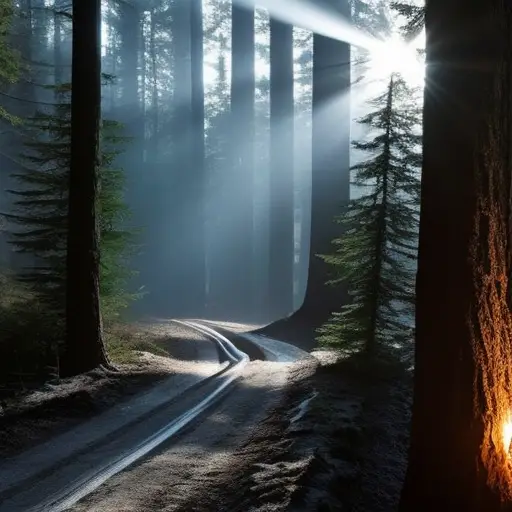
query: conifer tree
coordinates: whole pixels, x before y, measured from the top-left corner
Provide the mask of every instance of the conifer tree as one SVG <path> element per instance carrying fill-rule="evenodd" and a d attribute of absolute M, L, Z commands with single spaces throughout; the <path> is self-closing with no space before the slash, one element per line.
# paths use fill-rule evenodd
<path fill-rule="evenodd" d="M 405 23 L 400 27 L 403 35 L 406 40 L 412 40 L 419 34 L 424 27 L 425 21 L 425 10 L 424 6 L 401 2 L 392 2 L 391 7 L 397 14 L 405 19 Z"/>
<path fill-rule="evenodd" d="M 11 234 L 11 241 L 18 251 L 31 254 L 37 262 L 35 266 L 21 270 L 17 278 L 32 286 L 50 312 L 62 316 L 64 310 L 65 288 L 69 167 L 71 155 L 71 107 L 69 99 L 70 85 L 65 84 L 58 87 L 60 102 L 53 113 L 39 112 L 36 117 L 26 123 L 36 139 L 27 143 L 26 168 L 13 176 L 19 183 L 18 190 L 9 190 L 15 197 L 15 213 L 7 216 L 20 228 Z M 133 233 L 121 227 L 129 212 L 123 200 L 124 172 L 114 166 L 114 161 L 126 139 L 120 135 L 120 124 L 105 119 L 102 123 L 102 165 L 100 169 L 101 184 L 99 202 L 100 242 L 101 263 L 100 270 L 100 291 L 103 317 L 107 321 L 114 319 L 133 297 L 125 291 L 125 283 L 132 273 L 127 267 L 126 259 L 133 244 Z"/>
<path fill-rule="evenodd" d="M 319 329 L 319 341 L 351 352 L 361 350 L 372 356 L 384 349 L 401 346 L 410 339 L 414 293 L 414 261 L 416 257 L 419 214 L 419 167 L 421 163 L 419 149 L 421 137 L 417 132 L 420 112 L 411 100 L 413 92 L 399 75 L 393 74 L 390 78 L 386 91 L 370 102 L 374 110 L 359 120 L 369 129 L 370 140 L 353 142 L 353 148 L 368 153 L 368 158 L 352 167 L 352 182 L 361 192 L 360 197 L 353 198 L 338 219 L 344 235 L 333 241 L 334 253 L 320 257 L 333 267 L 334 275 L 329 284 L 345 283 L 351 297 L 351 303 L 344 306 L 341 311 L 333 313 L 329 321 Z"/>

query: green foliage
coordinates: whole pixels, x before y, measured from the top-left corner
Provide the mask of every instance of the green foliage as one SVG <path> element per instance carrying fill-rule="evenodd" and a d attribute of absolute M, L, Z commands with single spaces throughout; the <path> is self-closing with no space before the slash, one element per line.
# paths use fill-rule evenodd
<path fill-rule="evenodd" d="M 13 13 L 13 4 L 12 0 L 0 0 L 0 83 L 14 83 L 18 77 L 19 69 L 19 61 L 16 53 L 12 48 L 7 41 L 11 24 Z"/>
<path fill-rule="evenodd" d="M 14 83 L 18 79 L 19 73 L 19 55 L 9 44 L 8 39 L 13 13 L 13 4 L 12 0 L 0 0 L 0 86 Z M 17 123 L 19 120 L 0 105 L 0 120 L 3 119 L 11 123 Z"/>
<path fill-rule="evenodd" d="M 71 108 L 68 98 L 70 90 L 69 85 L 62 85 L 57 89 L 62 101 L 53 113 L 40 112 L 26 124 L 33 134 L 32 141 L 27 143 L 26 168 L 14 175 L 19 184 L 18 190 L 9 190 L 15 196 L 14 205 L 15 213 L 6 216 L 20 227 L 16 232 L 11 233 L 11 242 L 19 252 L 32 254 L 36 263 L 33 267 L 23 269 L 18 276 L 19 280 L 32 287 L 45 305 L 59 317 L 63 315 L 65 296 L 68 195 L 68 180 L 70 160 Z M 128 268 L 127 259 L 133 244 L 133 233 L 122 227 L 129 213 L 123 199 L 124 172 L 114 166 L 114 161 L 126 139 L 120 135 L 121 127 L 114 121 L 103 121 L 101 132 L 101 155 L 99 209 L 100 235 L 100 290 L 103 317 L 107 321 L 115 319 L 134 297 L 124 291 L 126 282 L 133 273 Z"/>
<path fill-rule="evenodd" d="M 334 253 L 320 257 L 333 267 L 334 274 L 329 284 L 344 283 L 352 300 L 338 312 L 334 312 L 330 320 L 320 328 L 318 340 L 323 344 L 351 352 L 362 350 L 374 354 L 377 350 L 403 347 L 410 339 L 413 310 L 415 265 L 419 216 L 419 197 L 420 187 L 419 170 L 421 163 L 419 148 L 421 137 L 418 132 L 420 111 L 412 100 L 414 93 L 399 76 L 393 75 L 386 91 L 370 102 L 373 111 L 358 121 L 369 129 L 371 139 L 352 143 L 354 148 L 367 154 L 369 158 L 351 167 L 353 183 L 360 197 L 353 198 L 338 219 L 343 235 L 333 241 Z"/>

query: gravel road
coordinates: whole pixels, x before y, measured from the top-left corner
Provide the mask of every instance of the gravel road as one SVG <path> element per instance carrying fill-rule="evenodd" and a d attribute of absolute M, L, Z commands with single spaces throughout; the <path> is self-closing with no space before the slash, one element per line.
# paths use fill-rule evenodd
<path fill-rule="evenodd" d="M 282 397 L 292 362 L 280 362 L 252 361 L 247 367 L 242 377 L 221 403 L 177 438 L 161 446 L 159 450 L 132 468 L 112 478 L 96 491 L 70 509 L 76 512 L 131 512 L 208 510 L 205 499 L 202 505 L 201 491 L 206 487 L 211 487 L 220 475 L 225 475 L 234 461 L 235 452 Z M 197 505 L 191 510 L 190 499 L 197 496 Z"/>

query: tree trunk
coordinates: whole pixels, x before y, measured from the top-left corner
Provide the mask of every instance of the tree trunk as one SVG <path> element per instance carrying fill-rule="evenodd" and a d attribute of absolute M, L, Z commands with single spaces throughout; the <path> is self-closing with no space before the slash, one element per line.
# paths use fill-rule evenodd
<path fill-rule="evenodd" d="M 240 7 L 235 4 L 232 9 L 232 71 L 231 94 L 231 141 L 234 185 L 232 194 L 233 216 L 230 233 L 229 257 L 231 262 L 231 274 L 226 292 L 229 296 L 231 310 L 237 319 L 248 318 L 254 311 L 254 291 L 252 286 L 254 233 L 253 225 L 254 207 L 254 173 L 255 101 L 255 32 L 254 7 L 249 9 Z"/>
<path fill-rule="evenodd" d="M 64 375 L 74 375 L 88 371 L 101 365 L 109 365 L 103 341 L 99 294 L 99 235 L 97 213 L 98 179 L 100 160 L 99 146 L 101 114 L 101 48 L 100 44 L 101 0 L 76 1 L 73 6 L 72 92 L 71 111 L 72 116 L 71 137 L 71 149 L 67 257 L 66 320 L 66 347 L 62 367 Z"/>
<path fill-rule="evenodd" d="M 409 463 L 400 506 L 401 511 L 463 510 L 467 512 L 512 510 L 512 475 L 508 449 L 504 441 L 504 425 L 510 412 L 512 393 L 512 323 L 506 292 L 510 275 L 509 212 L 511 202 L 510 185 L 510 125 L 512 121 L 508 98 L 512 91 L 503 87 L 511 72 L 511 31 L 512 7 L 498 0 L 430 0 L 426 4 L 427 70 L 424 115 L 424 153 L 417 285 L 415 385 Z"/>
<path fill-rule="evenodd" d="M 190 159 L 192 164 L 190 180 L 190 202 L 191 210 L 190 215 L 193 229 L 189 229 L 186 244 L 188 253 L 187 266 L 190 270 L 188 283 L 190 304 L 188 308 L 191 315 L 201 317 L 205 314 L 206 290 L 206 270 L 205 193 L 206 178 L 205 169 L 205 139 L 204 128 L 205 118 L 203 64 L 203 15 L 202 0 L 192 0 L 190 4 L 191 10 L 191 73 L 192 91 L 191 150 Z"/>
<path fill-rule="evenodd" d="M 63 66 L 62 49 L 61 45 L 62 41 L 62 25 L 61 21 L 62 14 L 55 12 L 53 16 L 54 26 L 53 42 L 54 48 L 53 62 L 54 68 L 54 85 L 58 86 L 62 85 L 63 81 Z M 58 3 L 54 1 L 54 9 L 59 9 L 60 7 Z M 56 91 L 56 101 L 58 101 L 58 94 Z"/>
<path fill-rule="evenodd" d="M 306 344 L 313 345 L 315 329 L 324 323 L 333 311 L 339 311 L 344 301 L 344 292 L 338 288 L 324 284 L 329 278 L 329 266 L 319 258 L 317 254 L 327 254 L 331 249 L 331 241 L 340 235 L 339 226 L 334 220 L 349 199 L 350 135 L 350 45 L 341 41 L 314 34 L 313 49 L 313 123 L 312 146 L 312 190 L 310 250 L 308 280 L 304 301 L 300 309 L 287 319 L 265 329 L 265 333 L 272 336 L 296 340 L 298 335 Z M 333 0 L 322 0 L 326 8 L 337 11 L 345 17 L 350 19 L 350 6 L 348 1 L 344 0 L 340 3 Z"/>
<path fill-rule="evenodd" d="M 283 318 L 293 312 L 293 280 L 294 244 L 294 114 L 293 27 L 271 18 L 270 25 L 270 185 L 270 217 L 269 266 L 269 297 L 268 312 L 270 318 Z"/>
<path fill-rule="evenodd" d="M 119 91 L 112 114 L 117 119 L 123 124 L 123 135 L 133 139 L 119 157 L 119 162 L 124 171 L 126 180 L 125 193 L 125 200 L 133 215 L 133 222 L 137 227 L 142 226 L 146 227 L 147 223 L 151 218 L 152 209 L 148 207 L 148 203 L 146 199 L 148 188 L 146 184 L 148 178 L 147 174 L 140 171 L 144 168 L 145 127 L 144 104 L 145 94 L 139 91 L 139 55 L 143 56 L 145 52 L 143 33 L 142 12 L 132 3 L 122 2 L 118 4 L 119 14 L 119 50 L 120 62 L 118 71 L 119 85 L 111 88 Z M 152 288 L 151 275 L 152 263 L 147 244 L 150 233 L 150 229 L 144 229 L 140 236 L 140 242 L 143 246 L 142 254 L 132 255 L 130 264 L 139 271 L 139 275 L 135 276 L 131 282 L 132 290 L 136 290 L 143 285 Z M 145 304 L 143 300 L 135 303 L 131 306 L 139 312 Z M 145 73 L 142 65 L 140 74 Z M 144 87 L 145 82 L 144 77 L 141 81 Z"/>

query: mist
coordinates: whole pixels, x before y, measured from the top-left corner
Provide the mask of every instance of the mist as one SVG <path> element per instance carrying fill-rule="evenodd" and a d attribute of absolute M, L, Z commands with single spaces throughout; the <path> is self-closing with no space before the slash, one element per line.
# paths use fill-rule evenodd
<path fill-rule="evenodd" d="M 201 13 L 190 9 L 189 3 L 158 0 L 150 4 L 139 2 L 104 3 L 102 33 L 102 119 L 119 123 L 122 138 L 114 165 L 124 171 L 123 199 L 128 210 L 121 223 L 135 235 L 124 265 L 135 273 L 128 281 L 128 291 L 138 296 L 126 312 L 131 320 L 152 317 L 181 318 L 204 318 L 255 323 L 268 323 L 291 314 L 304 303 L 310 260 L 312 169 L 312 126 L 313 32 L 352 45 L 352 53 L 379 43 L 379 39 L 355 27 L 344 14 L 310 2 L 260 1 L 252 18 L 250 1 L 228 2 L 224 0 L 204 0 Z M 71 80 L 71 33 L 69 20 L 40 12 L 42 49 L 32 54 L 35 60 L 50 62 L 54 72 L 49 74 L 47 65 L 41 67 L 41 85 L 65 84 Z M 38 86 L 26 90 L 17 85 L 18 100 L 6 100 L 9 108 L 27 118 L 40 109 L 51 111 L 56 100 L 55 92 Z M 340 104 L 349 101 L 356 107 L 352 119 L 359 115 L 364 94 L 356 94 L 354 98 L 334 97 L 316 111 L 328 139 L 339 130 Z M 4 236 L 0 236 L 2 258 L 12 270 L 38 265 L 28 254 L 13 254 Z M 333 58 L 334 70 L 330 75 L 335 81 L 354 66 L 354 58 L 342 63 Z M 349 154 L 349 145 L 342 150 L 335 134 L 331 149 L 324 145 L 326 153 Z M 11 168 L 21 149 L 17 142 L 4 157 Z M 271 15 L 276 26 L 276 40 L 271 42 Z M 276 77 L 271 77 L 271 59 L 276 61 Z M 3 189 L 17 188 L 15 182 L 5 181 Z M 6 210 L 10 210 L 12 197 L 6 196 Z M 289 53 L 278 52 L 288 43 Z M 281 30 L 289 26 L 291 37 Z M 237 35 L 232 33 L 232 26 L 239 27 Z M 37 78 L 38 68 L 35 64 L 32 71 Z"/>

